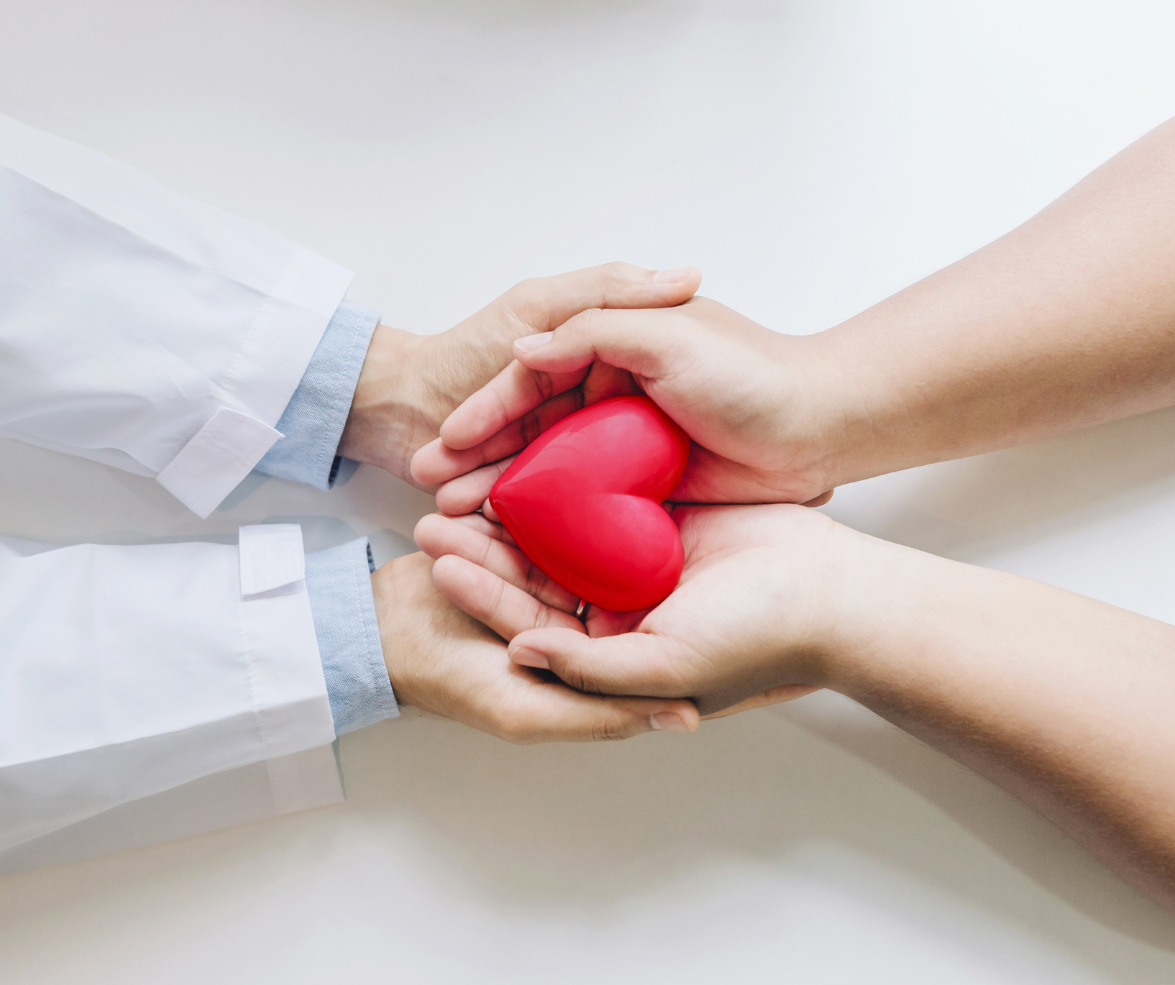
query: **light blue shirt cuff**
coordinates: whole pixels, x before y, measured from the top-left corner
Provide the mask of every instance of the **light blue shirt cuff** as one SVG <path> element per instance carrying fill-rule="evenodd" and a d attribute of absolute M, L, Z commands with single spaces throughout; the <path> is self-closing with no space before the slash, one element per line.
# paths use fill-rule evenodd
<path fill-rule="evenodd" d="M 387 718 L 398 717 L 399 710 L 384 661 L 370 578 L 374 569 L 368 540 L 364 537 L 338 547 L 306 555 L 306 585 L 336 733 L 340 735 Z"/>
<path fill-rule="evenodd" d="M 284 437 L 278 440 L 256 466 L 256 470 L 271 475 L 307 483 L 323 490 L 331 488 L 339 479 L 346 480 L 358 468 L 358 463 L 338 456 L 337 451 L 369 345 L 380 316 L 344 299 L 336 310 L 276 428 Z"/>

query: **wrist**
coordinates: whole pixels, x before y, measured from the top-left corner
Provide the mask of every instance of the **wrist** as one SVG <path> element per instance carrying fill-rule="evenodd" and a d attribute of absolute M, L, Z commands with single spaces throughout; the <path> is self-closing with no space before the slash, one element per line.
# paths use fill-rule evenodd
<path fill-rule="evenodd" d="M 833 552 L 839 569 L 830 602 L 836 611 L 826 626 L 823 641 L 825 686 L 865 704 L 880 690 L 889 690 L 903 677 L 911 651 L 937 616 L 927 609 L 927 600 L 950 592 L 951 574 L 957 564 L 914 549 L 882 540 L 838 525 L 839 549 Z"/>
<path fill-rule="evenodd" d="M 432 422 L 426 422 L 421 394 L 420 374 L 417 369 L 420 354 L 428 339 L 380 323 L 375 330 L 359 378 L 348 417 L 337 452 L 347 458 L 381 467 L 405 480 L 408 476 L 408 464 L 415 447 L 417 435 L 426 431 Z"/>
<path fill-rule="evenodd" d="M 403 577 L 405 565 L 410 566 L 419 555 L 408 555 L 385 564 L 371 574 L 371 584 L 384 663 L 394 692 L 400 705 L 417 705 L 419 699 L 415 693 L 414 676 L 410 671 L 410 663 L 407 643 L 411 640 L 403 622 L 411 610 L 410 580 Z"/>
<path fill-rule="evenodd" d="M 854 474 L 860 470 L 860 450 L 869 447 L 873 413 L 867 402 L 867 392 L 860 384 L 856 363 L 860 356 L 833 330 L 806 336 L 775 334 L 774 374 L 779 397 L 775 410 L 776 447 L 789 449 L 790 463 L 781 463 L 788 472 L 803 478 L 800 503 L 863 475 Z"/>

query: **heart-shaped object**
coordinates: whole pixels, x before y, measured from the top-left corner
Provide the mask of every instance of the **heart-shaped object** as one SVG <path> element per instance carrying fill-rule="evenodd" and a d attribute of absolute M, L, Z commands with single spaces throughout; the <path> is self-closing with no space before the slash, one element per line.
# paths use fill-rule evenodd
<path fill-rule="evenodd" d="M 630 611 L 657 605 L 675 588 L 683 566 L 683 547 L 675 524 L 661 504 L 681 480 L 689 453 L 689 436 L 646 396 L 621 396 L 602 401 L 565 417 L 530 444 L 496 482 L 489 496 L 490 504 L 523 553 L 549 577 L 590 604 L 614 611 Z"/>

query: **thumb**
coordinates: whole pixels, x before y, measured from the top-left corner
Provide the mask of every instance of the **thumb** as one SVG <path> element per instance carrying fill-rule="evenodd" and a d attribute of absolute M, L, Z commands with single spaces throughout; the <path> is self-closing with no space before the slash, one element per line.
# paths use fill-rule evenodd
<path fill-rule="evenodd" d="M 688 697 L 689 689 L 677 670 L 664 640 L 649 633 L 629 633 L 606 637 L 591 638 L 575 630 L 563 628 L 542 628 L 523 632 L 514 637 L 508 649 L 511 660 L 517 664 L 551 671 L 572 688 L 589 693 L 631 695 L 654 697 Z"/>

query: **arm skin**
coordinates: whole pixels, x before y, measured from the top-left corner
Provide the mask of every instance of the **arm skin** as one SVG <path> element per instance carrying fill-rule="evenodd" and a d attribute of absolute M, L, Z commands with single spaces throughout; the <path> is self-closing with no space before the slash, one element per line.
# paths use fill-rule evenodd
<path fill-rule="evenodd" d="M 839 433 L 839 449 L 824 466 L 834 484 L 924 463 L 966 456 L 1175 405 L 1175 120 L 1163 124 L 1117 155 L 1028 222 L 983 249 L 825 333 L 831 361 L 846 374 L 839 404 L 851 408 Z"/>
<path fill-rule="evenodd" d="M 551 333 L 520 339 L 513 348 L 516 361 L 448 418 L 438 439 L 420 450 L 412 465 L 418 479 L 447 483 L 437 492 L 440 508 L 453 515 L 477 508 L 510 455 L 535 433 L 580 405 L 622 392 L 645 391 L 682 425 L 694 441 L 689 468 L 673 499 L 680 502 L 808 502 L 844 483 L 891 471 L 1001 448 L 1175 404 L 1175 120 L 1144 136 L 1025 224 L 987 247 L 817 336 L 778 335 L 705 298 L 660 311 L 585 311 Z"/>
<path fill-rule="evenodd" d="M 770 506 L 680 507 L 674 513 L 687 553 L 679 589 L 653 611 L 624 615 L 598 613 L 585 629 L 566 612 L 568 600 L 536 574 L 502 530 L 481 517 L 424 517 L 416 531 L 422 548 L 438 556 L 433 579 L 445 594 L 510 641 L 509 656 L 518 664 L 550 670 L 573 687 L 591 693 L 691 697 L 704 715 L 745 707 L 749 695 L 784 701 L 823 686 L 845 694 L 987 777 L 1032 806 L 1161 905 L 1175 911 L 1175 732 L 1170 709 L 1175 685 L 1175 627 L 1027 579 L 950 561 L 860 534 L 804 507 Z"/>

